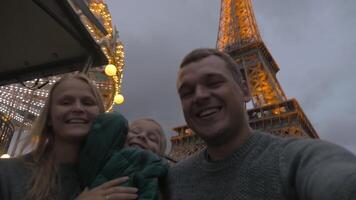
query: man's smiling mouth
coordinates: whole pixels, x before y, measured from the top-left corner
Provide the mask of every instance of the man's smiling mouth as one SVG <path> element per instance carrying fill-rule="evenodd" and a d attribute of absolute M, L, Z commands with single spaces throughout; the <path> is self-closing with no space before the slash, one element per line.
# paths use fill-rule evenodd
<path fill-rule="evenodd" d="M 207 118 L 214 115 L 215 114 L 216 114 L 223 108 L 219 106 L 215 107 L 211 107 L 203 109 L 202 109 L 196 113 L 196 117 L 201 118 Z"/>

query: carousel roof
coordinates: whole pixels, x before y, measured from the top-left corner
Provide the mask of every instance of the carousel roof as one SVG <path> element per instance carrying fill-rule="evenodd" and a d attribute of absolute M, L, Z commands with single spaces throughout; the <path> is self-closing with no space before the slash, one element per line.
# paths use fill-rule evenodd
<path fill-rule="evenodd" d="M 87 1 L 81 0 L 58 1 L 54 0 L 35 0 L 31 1 L 15 0 L 3 1 L 0 10 L 1 14 L 0 23 L 1 30 L 0 39 L 0 85 L 26 81 L 31 79 L 38 78 L 75 71 L 82 71 L 85 66 L 95 67 L 107 64 L 108 60 L 100 46 L 95 40 L 82 22 L 84 17 L 104 36 L 108 34 L 104 26 L 94 15 L 89 9 Z"/>

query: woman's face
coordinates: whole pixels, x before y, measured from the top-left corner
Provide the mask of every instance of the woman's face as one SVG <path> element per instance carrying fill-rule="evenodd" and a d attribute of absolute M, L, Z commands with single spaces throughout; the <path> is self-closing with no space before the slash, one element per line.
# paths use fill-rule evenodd
<path fill-rule="evenodd" d="M 73 78 L 62 81 L 53 91 L 51 98 L 50 107 L 50 119 L 49 123 L 55 136 L 55 140 L 60 140 L 68 142 L 75 142 L 73 143 L 81 142 L 89 132 L 92 122 L 94 119 L 100 112 L 97 100 L 90 87 L 85 81 L 78 79 Z"/>

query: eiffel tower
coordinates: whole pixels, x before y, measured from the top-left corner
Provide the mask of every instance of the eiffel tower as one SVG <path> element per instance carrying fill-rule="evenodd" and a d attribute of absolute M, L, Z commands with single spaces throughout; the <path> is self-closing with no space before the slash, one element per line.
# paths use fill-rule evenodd
<path fill-rule="evenodd" d="M 253 12 L 251 0 L 222 0 L 221 5 L 220 22 L 216 48 L 232 56 L 239 66 L 243 75 L 245 80 L 248 84 L 250 91 L 253 107 L 252 109 L 247 110 L 250 126 L 255 130 L 259 130 L 282 136 L 304 137 L 311 138 L 319 138 L 315 130 L 298 103 L 296 99 L 288 99 L 278 81 L 276 77 L 279 67 L 269 52 L 261 38 Z M 171 138 L 172 146 L 171 157 L 178 160 L 199 150 L 205 146 L 203 142 L 188 126 L 184 125 L 172 129 L 179 134 Z"/>

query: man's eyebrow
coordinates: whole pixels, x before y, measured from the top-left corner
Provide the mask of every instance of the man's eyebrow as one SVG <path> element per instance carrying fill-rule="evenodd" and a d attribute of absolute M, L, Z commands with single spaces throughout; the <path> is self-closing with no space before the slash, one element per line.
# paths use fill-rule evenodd
<path fill-rule="evenodd" d="M 224 77 L 224 76 L 218 73 L 209 73 L 205 75 L 205 77 L 206 79 L 218 77 Z"/>

